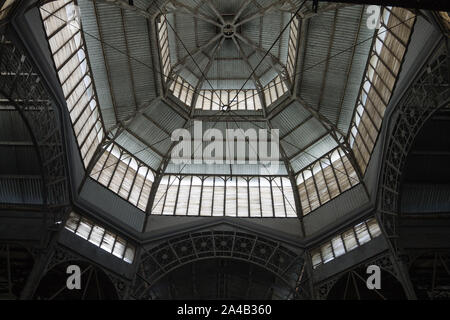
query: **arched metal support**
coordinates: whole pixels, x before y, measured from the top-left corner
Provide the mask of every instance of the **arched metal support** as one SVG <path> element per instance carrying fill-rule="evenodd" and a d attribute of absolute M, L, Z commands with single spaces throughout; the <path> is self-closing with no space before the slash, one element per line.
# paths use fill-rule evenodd
<path fill-rule="evenodd" d="M 388 243 L 394 264 L 409 299 L 417 299 L 405 264 L 402 249 L 399 245 L 399 198 L 402 174 L 408 155 L 416 137 L 425 123 L 437 110 L 450 105 L 450 75 L 449 40 L 447 39 L 439 43 L 437 49 L 430 51 L 433 53 L 404 94 L 398 105 L 396 112 L 389 120 L 389 126 L 391 135 L 386 143 L 379 189 L 377 217 L 381 229 Z"/>
<path fill-rule="evenodd" d="M 441 42 L 436 49 L 432 50 L 433 54 L 424 65 L 414 81 L 405 93 L 399 103 L 396 112 L 389 120 L 390 135 L 385 147 L 378 198 L 378 217 L 393 248 L 395 255 L 398 251 L 399 195 L 402 175 L 408 154 L 418 133 L 427 120 L 438 110 L 449 105 L 450 101 L 450 60 L 448 50 L 448 38 Z"/>
<path fill-rule="evenodd" d="M 388 250 L 374 257 L 370 258 L 363 262 L 353 266 L 349 269 L 338 273 L 326 279 L 321 281 L 314 284 L 314 298 L 318 300 L 326 300 L 331 290 L 341 278 L 347 275 L 352 274 L 353 278 L 355 270 L 361 268 L 365 270 L 370 265 L 375 265 L 379 267 L 383 271 L 387 272 L 400 282 L 398 283 L 404 288 L 405 296 L 409 299 L 411 299 L 405 287 L 403 280 L 402 275 L 399 271 L 394 258 L 389 250 Z M 367 281 L 359 275 L 356 275 L 357 279 L 352 280 Z M 375 289 L 375 291 L 382 299 L 386 299 L 382 294 Z"/>
<path fill-rule="evenodd" d="M 293 290 L 303 268 L 304 262 L 303 253 L 297 253 L 287 248 L 281 243 L 251 234 L 229 231 L 213 231 L 211 232 L 200 232 L 187 234 L 166 240 L 162 243 L 152 248 L 143 251 L 131 296 L 136 299 L 146 299 L 152 286 L 160 279 L 175 269 L 192 262 L 206 259 L 221 258 L 242 260 L 259 266 L 274 274 Z M 306 287 L 303 298 L 310 297 Z"/>

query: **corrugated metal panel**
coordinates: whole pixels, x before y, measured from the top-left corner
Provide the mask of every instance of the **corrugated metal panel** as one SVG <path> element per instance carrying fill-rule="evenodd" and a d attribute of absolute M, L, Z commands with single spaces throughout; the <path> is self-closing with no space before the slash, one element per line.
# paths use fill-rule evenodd
<path fill-rule="evenodd" d="M 209 23 L 199 19 L 197 19 L 197 34 L 194 30 L 194 24 L 195 26 L 194 18 L 190 15 L 185 13 L 181 10 L 174 14 L 170 14 L 167 16 L 168 26 L 169 46 L 172 64 L 176 63 L 181 58 L 187 55 L 186 47 L 189 52 L 193 52 L 197 47 L 205 44 L 216 35 L 216 27 Z M 176 31 L 177 35 L 175 35 L 174 30 Z"/>
<path fill-rule="evenodd" d="M 302 107 L 300 105 L 297 101 L 294 101 L 281 112 L 271 120 L 271 122 L 274 128 L 280 128 L 280 135 L 282 136 L 309 117 L 311 114 Z"/>
<path fill-rule="evenodd" d="M 129 67 L 125 40 L 125 36 L 122 24 L 121 10 L 114 6 L 107 4 L 97 3 L 98 18 L 98 22 L 103 40 L 107 45 L 103 46 L 109 71 L 110 83 L 117 109 L 117 119 L 122 120 L 132 114 L 135 109 L 133 98 L 133 89 L 131 83 L 131 76 Z M 137 16 L 136 20 L 145 19 Z"/>
<path fill-rule="evenodd" d="M 352 66 L 343 102 L 343 106 L 338 124 L 338 128 L 345 132 L 348 131 L 353 112 L 358 95 L 363 75 L 370 50 L 372 41 L 370 40 L 357 46 L 356 48 L 354 57 L 352 61 Z M 373 37 L 374 31 L 364 27 L 363 24 L 358 37 L 358 41 L 360 42 Z M 365 11 L 362 21 L 365 22 L 369 18 L 367 13 Z"/>
<path fill-rule="evenodd" d="M 146 164 L 154 170 L 158 168 L 161 162 L 162 158 L 158 154 L 153 151 L 146 145 L 138 140 L 127 132 L 123 132 L 120 136 L 116 138 L 116 143 L 125 148 L 128 152 L 132 154 L 141 161 Z"/>
<path fill-rule="evenodd" d="M 31 141 L 31 139 L 25 124 L 17 111 L 12 110 L 10 111 L 2 111 L 0 118 L 0 139 L 8 141 L 12 140 L 17 141 Z"/>
<path fill-rule="evenodd" d="M 118 196 L 113 192 L 108 190 L 95 181 L 88 179 L 81 190 L 80 197 L 81 198 L 99 207 L 100 211 L 108 214 L 136 230 L 141 231 L 144 222 L 145 216 L 144 212 L 133 206 L 123 199 Z"/>
<path fill-rule="evenodd" d="M 403 188 L 401 200 L 401 213 L 430 213 L 435 212 L 437 213 L 450 212 L 450 185 L 429 185 L 421 184 L 419 185 L 404 185 Z"/>
<path fill-rule="evenodd" d="M 331 34 L 333 30 L 334 14 L 333 12 L 328 12 L 317 16 L 309 20 L 308 39 L 304 61 L 304 69 L 301 76 L 302 77 L 301 86 L 299 89 L 300 96 L 312 107 L 317 108 L 320 95 L 320 89 L 322 82 L 325 69 L 325 63 L 327 56 Z"/>
<path fill-rule="evenodd" d="M 149 145 L 150 145 L 164 155 L 168 150 L 171 143 L 170 136 L 160 129 L 154 124 L 143 117 L 138 117 L 130 126 L 130 131 L 139 137 Z"/>
<path fill-rule="evenodd" d="M 300 127 L 295 130 L 287 136 L 282 140 L 282 145 L 288 156 L 296 153 L 312 143 L 319 138 L 325 134 L 327 130 L 324 127 L 317 119 L 313 118 L 306 122 Z"/>
<path fill-rule="evenodd" d="M 0 163 L 1 173 L 10 174 L 40 174 L 40 166 L 36 152 L 36 149 L 32 146 L 0 146 Z"/>
<path fill-rule="evenodd" d="M 41 177 L 19 176 L 12 176 L 8 177 L 2 176 L 0 179 L 0 203 L 17 204 L 43 204 L 42 193 L 42 181 Z"/>
<path fill-rule="evenodd" d="M 328 202 L 303 218 L 304 220 L 306 235 L 311 235 L 334 222 L 340 218 L 366 204 L 369 200 L 362 184 L 359 184 L 340 195 L 332 201 Z"/>
<path fill-rule="evenodd" d="M 263 35 L 261 43 L 262 48 L 268 50 L 273 44 L 291 17 L 290 13 L 286 13 L 279 11 L 272 11 L 271 13 L 263 16 L 262 31 Z M 286 62 L 287 54 L 287 48 L 289 36 L 289 26 L 283 33 L 277 43 L 275 44 L 270 52 L 277 57 L 284 63 Z M 281 54 L 284 52 L 284 55 Z"/>
<path fill-rule="evenodd" d="M 78 3 L 80 8 L 81 14 L 82 27 L 85 32 L 85 40 L 91 66 L 91 70 L 97 91 L 97 96 L 102 114 L 102 116 L 106 129 L 108 129 L 116 123 L 115 118 L 115 113 L 113 107 L 107 76 L 103 54 L 95 15 L 94 11 L 93 2 L 89 0 L 80 0 Z"/>
<path fill-rule="evenodd" d="M 337 142 L 329 135 L 328 135 L 321 139 L 312 146 L 297 156 L 293 158 L 290 162 L 294 172 L 298 172 L 333 149 L 337 146 Z"/>
<path fill-rule="evenodd" d="M 152 70 L 153 67 L 151 53 L 150 55 L 151 50 L 149 42 L 149 38 L 147 25 L 148 21 L 144 19 L 136 19 L 136 15 L 133 13 L 128 11 L 124 11 L 124 21 L 127 39 L 129 53 L 132 58 L 130 61 L 134 83 L 135 93 L 138 105 L 149 99 L 154 99 L 157 94 L 155 80 L 158 76 L 156 71 Z M 159 66 L 155 68 L 159 71 Z"/>
<path fill-rule="evenodd" d="M 335 17 L 335 11 L 326 12 L 309 20 L 308 43 L 304 60 L 304 68 L 301 85 L 299 89 L 300 95 L 311 107 L 318 108 L 319 100 L 321 114 L 334 123 L 343 131 L 347 131 L 356 101 L 371 43 L 370 38 L 373 34 L 373 30 L 369 30 L 365 25 L 368 15 L 365 11 L 360 21 L 360 17 L 364 6 L 355 5 L 339 9 Z M 321 100 L 321 90 L 325 70 L 326 72 L 325 83 Z M 352 54 L 355 41 L 359 43 L 356 47 L 354 57 Z M 334 29 L 334 34 L 329 51 L 331 36 Z M 342 100 L 342 111 L 339 110 Z M 358 34 L 358 28 L 361 23 L 361 27 Z M 347 83 L 347 73 L 349 75 Z M 369 41 L 361 42 L 367 39 Z"/>
<path fill-rule="evenodd" d="M 155 107 L 151 109 L 146 111 L 145 114 L 161 126 L 167 130 L 165 131 L 171 132 L 175 130 L 184 126 L 185 120 L 166 104 L 163 102 L 159 102 Z"/>

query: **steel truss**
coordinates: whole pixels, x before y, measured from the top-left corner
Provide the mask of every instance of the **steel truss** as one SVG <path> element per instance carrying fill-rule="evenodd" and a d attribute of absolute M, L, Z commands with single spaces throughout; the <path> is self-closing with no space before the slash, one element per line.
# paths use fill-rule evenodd
<path fill-rule="evenodd" d="M 69 204 L 69 195 L 65 154 L 59 114 L 37 70 L 26 54 L 14 44 L 5 45 L 6 38 L 1 35 L 0 48 L 0 68 L 3 74 L 11 75 L 0 84 L 0 93 L 7 98 L 19 113 L 28 128 L 37 151 L 44 183 L 43 194 L 43 203 L 51 208 L 57 206 L 64 206 Z"/>
<path fill-rule="evenodd" d="M 428 249 L 409 249 L 405 251 L 405 263 L 407 267 L 415 289 L 420 298 L 424 298 L 425 293 L 427 298 L 431 300 L 446 299 L 446 300 L 450 298 L 450 291 L 448 288 L 448 280 L 450 277 L 450 250 L 448 249 L 436 249 L 432 250 Z"/>
<path fill-rule="evenodd" d="M 34 258 L 34 264 L 21 295 L 22 299 L 31 297 L 38 283 L 42 268 L 42 262 L 52 251 L 56 241 L 56 236 L 61 228 L 70 204 L 70 200 L 65 149 L 63 140 L 61 115 L 41 78 L 39 71 L 26 53 L 16 44 L 7 40 L 5 35 L 0 35 L 0 69 L 2 73 L 0 88 L 0 95 L 9 100 L 9 104 L 19 113 L 29 133 L 37 154 L 42 180 L 42 206 L 39 206 L 39 211 L 42 211 L 43 227 L 41 240 L 30 248 Z"/>
<path fill-rule="evenodd" d="M 448 53 L 449 40 L 447 39 L 439 45 L 403 96 L 394 114 L 389 121 L 390 134 L 385 149 L 378 200 L 378 217 L 387 236 L 393 246 L 394 251 L 397 252 L 398 246 L 399 192 L 400 194 L 401 179 L 407 157 L 414 141 L 421 128 L 432 115 L 438 110 L 449 105 L 450 99 L 450 59 Z"/>
<path fill-rule="evenodd" d="M 125 299 L 128 293 L 130 286 L 131 281 L 127 279 L 108 270 L 103 267 L 96 264 L 75 252 L 59 244 L 55 246 L 55 247 L 52 253 L 48 257 L 40 279 L 41 279 L 50 271 L 55 267 L 60 264 L 77 261 L 81 261 L 87 263 L 90 267 L 100 270 L 106 274 L 113 284 L 119 299 Z M 80 271 L 88 271 L 87 269 Z"/>
<path fill-rule="evenodd" d="M 385 147 L 385 151 L 379 187 L 377 216 L 382 230 L 388 242 L 395 266 L 400 272 L 399 276 L 409 299 L 417 299 L 406 267 L 404 254 L 398 244 L 399 234 L 399 209 L 401 180 L 407 158 L 416 137 L 427 120 L 438 110 L 449 105 L 450 99 L 450 61 L 448 53 L 449 45 L 449 39 L 440 41 L 441 42 L 416 77 L 403 96 L 394 114 L 390 118 L 388 126 L 389 137 Z"/>
<path fill-rule="evenodd" d="M 295 286 L 299 287 L 296 298 L 308 298 L 310 293 L 306 284 L 308 276 L 305 272 L 305 261 L 304 252 L 297 253 L 285 247 L 283 243 L 267 239 L 254 234 L 231 231 L 207 231 L 205 232 L 195 232 L 172 238 L 148 249 L 143 249 L 130 297 L 136 299 L 151 299 L 151 288 L 158 280 L 179 267 L 200 260 L 218 258 L 241 260 L 257 265 L 271 272 L 294 291 Z"/>
<path fill-rule="evenodd" d="M 350 276 L 356 280 L 361 282 L 360 275 L 356 271 L 356 269 L 361 268 L 366 268 L 370 265 L 375 265 L 379 266 L 381 270 L 388 272 L 402 283 L 399 271 L 396 267 L 394 259 L 390 252 L 387 249 L 387 251 L 369 259 L 363 262 L 353 266 L 351 268 L 344 271 L 336 274 L 324 280 L 314 284 L 315 299 L 322 300 L 326 300 L 331 290 L 340 279 L 345 276 Z M 383 298 L 384 298 L 381 293 L 377 293 Z"/>

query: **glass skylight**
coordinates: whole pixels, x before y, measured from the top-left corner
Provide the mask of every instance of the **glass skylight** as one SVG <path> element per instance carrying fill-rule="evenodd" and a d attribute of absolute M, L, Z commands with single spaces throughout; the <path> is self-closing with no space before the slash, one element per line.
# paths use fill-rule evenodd
<path fill-rule="evenodd" d="M 311 251 L 311 256 L 314 269 L 339 257 L 353 250 L 379 236 L 382 233 L 375 218 L 372 218 L 355 225 L 355 226 L 348 230 L 335 236 L 317 248 Z"/>
<path fill-rule="evenodd" d="M 133 245 L 123 238 L 88 219 L 74 212 L 71 212 L 64 228 L 74 233 L 78 236 L 88 241 L 94 245 L 100 248 L 122 260 L 130 264 L 133 263 L 135 255 L 135 246 Z"/>

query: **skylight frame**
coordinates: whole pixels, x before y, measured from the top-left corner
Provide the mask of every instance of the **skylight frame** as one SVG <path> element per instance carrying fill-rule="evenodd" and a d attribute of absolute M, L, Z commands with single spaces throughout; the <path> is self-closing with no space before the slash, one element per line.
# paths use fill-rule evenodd
<path fill-rule="evenodd" d="M 129 264 L 132 264 L 134 260 L 136 251 L 136 247 L 124 238 L 102 226 L 94 222 L 90 219 L 72 211 L 65 223 L 65 229 L 71 232 L 101 249 Z"/>
<path fill-rule="evenodd" d="M 158 41 L 159 61 L 162 68 L 162 78 L 169 92 L 189 108 L 199 110 L 219 110 L 223 103 L 229 105 L 233 111 L 241 110 L 258 111 L 263 109 L 264 107 L 268 108 L 281 98 L 285 93 L 289 91 L 289 82 L 284 78 L 290 75 L 279 74 L 266 85 L 262 88 L 236 90 L 238 89 L 208 89 L 195 88 L 179 74 L 172 74 L 172 66 L 170 62 L 170 54 L 168 28 L 168 23 L 166 14 L 161 14 L 156 25 L 156 29 Z M 294 42 L 295 46 L 291 46 L 287 53 L 289 57 L 289 51 L 296 50 L 297 46 L 298 28 L 299 20 L 296 16 L 289 26 L 297 26 L 297 31 L 293 32 L 289 31 L 289 38 L 288 43 Z M 243 103 L 236 94 L 229 94 L 233 90 L 241 92 L 245 92 L 245 98 Z M 216 101 L 218 96 L 221 96 L 220 101 Z M 228 96 L 228 99 L 224 100 L 223 96 Z M 246 102 L 251 98 L 252 102 Z M 260 101 L 263 96 L 264 102 Z"/>
<path fill-rule="evenodd" d="M 155 196 L 153 207 L 150 214 L 155 215 L 184 216 L 224 216 L 242 218 L 293 218 L 297 216 L 292 185 L 288 177 L 284 176 L 265 177 L 261 176 L 233 176 L 171 175 L 167 174 L 163 176 Z M 209 192 L 206 197 L 205 191 Z M 191 201 L 195 201 L 194 206 Z"/>
<path fill-rule="evenodd" d="M 376 218 L 371 218 L 358 223 L 352 227 L 342 232 L 335 235 L 321 245 L 311 250 L 310 253 L 313 269 L 315 269 L 333 260 L 350 252 L 380 236 L 382 233 Z"/>
<path fill-rule="evenodd" d="M 94 167 L 90 173 L 90 177 L 134 206 L 143 211 L 146 210 L 155 176 L 154 171 L 148 166 L 136 157 L 131 154 L 118 144 L 112 142 L 104 151 L 96 162 Z"/>
<path fill-rule="evenodd" d="M 354 154 L 356 162 L 364 176 L 376 144 L 382 124 L 385 112 L 394 91 L 412 33 L 413 27 L 415 22 L 414 13 L 406 9 L 394 7 L 384 7 L 380 19 L 381 28 L 376 30 L 370 53 L 367 62 L 366 69 L 348 132 L 347 138 Z M 391 64 L 388 60 L 396 62 Z M 407 21 L 401 25 L 401 21 Z"/>
<path fill-rule="evenodd" d="M 45 4 L 40 7 L 40 12 L 50 51 L 54 61 L 54 65 L 66 100 L 74 134 L 83 164 L 86 169 L 98 147 L 105 137 L 105 130 L 94 84 L 83 34 L 81 30 L 81 22 L 77 8 L 76 1 L 70 0 L 61 0 Z"/>
<path fill-rule="evenodd" d="M 303 215 L 305 216 L 309 214 L 325 204 L 336 198 L 340 195 L 356 186 L 360 183 L 357 173 L 351 162 L 347 153 L 339 147 L 337 147 L 299 172 L 296 176 L 297 187 L 298 191 Z"/>

